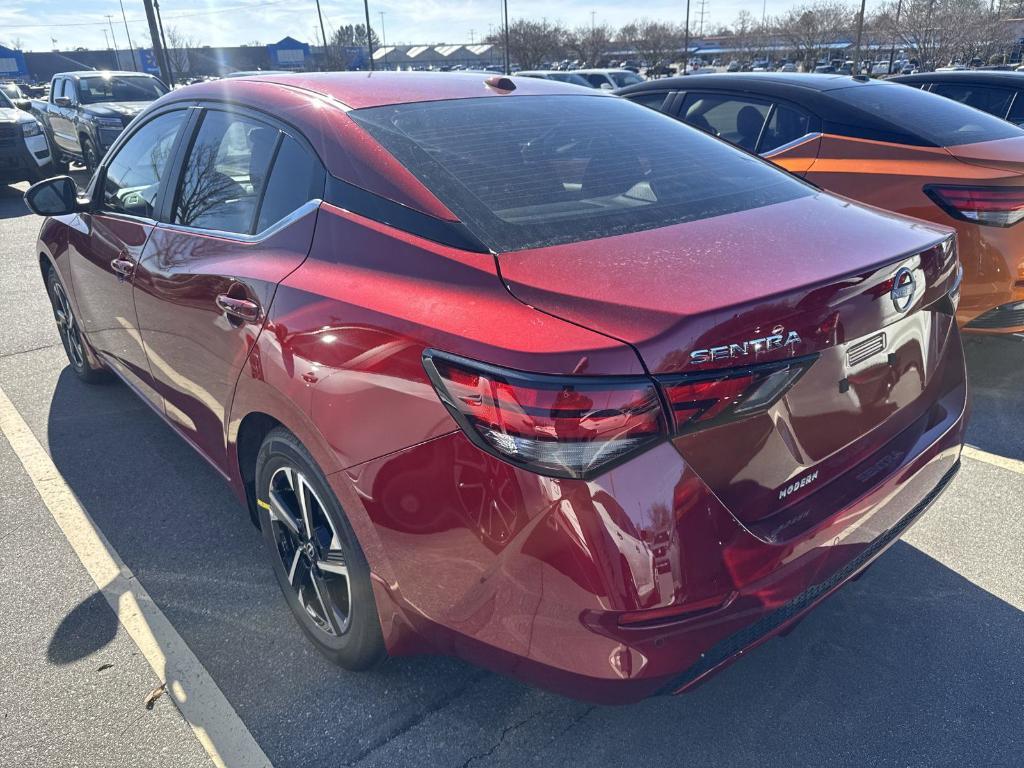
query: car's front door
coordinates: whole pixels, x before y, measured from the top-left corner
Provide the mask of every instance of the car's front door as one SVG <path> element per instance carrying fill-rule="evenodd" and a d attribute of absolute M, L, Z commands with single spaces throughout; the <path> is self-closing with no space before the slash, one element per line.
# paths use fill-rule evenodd
<path fill-rule="evenodd" d="M 155 225 L 154 216 L 161 191 L 161 182 L 180 133 L 188 117 L 185 108 L 162 113 L 141 124 L 115 152 L 97 176 L 91 212 L 80 214 L 74 222 L 69 235 L 72 280 L 80 321 L 90 343 L 119 374 L 157 404 L 163 400 L 154 389 L 138 330 L 132 292 L 132 283 L 136 267 Z"/>
<path fill-rule="evenodd" d="M 52 87 L 51 100 L 51 107 L 49 113 L 49 122 L 54 141 L 61 150 L 77 153 L 80 151 L 74 119 L 75 115 L 74 105 L 76 96 L 74 92 L 74 81 L 68 77 L 56 78 Z"/>
<path fill-rule="evenodd" d="M 319 200 L 323 197 L 325 173 L 315 154 L 296 137 L 265 118 L 239 109 L 204 108 L 181 168 L 175 174 L 176 191 L 165 208 L 143 254 L 135 277 L 135 306 L 152 373 L 165 398 L 166 416 L 214 465 L 226 472 L 225 416 L 239 374 L 261 330 L 278 283 L 303 262 L 311 245 Z"/>

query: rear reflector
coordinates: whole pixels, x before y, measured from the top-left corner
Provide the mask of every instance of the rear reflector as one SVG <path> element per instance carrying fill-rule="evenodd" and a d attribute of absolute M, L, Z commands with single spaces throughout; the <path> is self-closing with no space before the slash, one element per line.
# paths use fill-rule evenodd
<path fill-rule="evenodd" d="M 1005 227 L 1011 226 L 1024 218 L 1024 187 L 978 187 L 939 185 L 926 185 L 923 190 L 929 197 L 954 218 L 986 225 Z"/>
<path fill-rule="evenodd" d="M 504 460 L 546 476 L 587 479 L 666 438 L 667 432 L 661 401 L 653 381 L 646 377 L 565 377 L 531 374 L 495 367 L 428 349 L 424 354 L 424 366 L 443 403 L 470 440 L 484 450 Z"/>
<path fill-rule="evenodd" d="M 768 363 L 742 368 L 673 377 L 658 377 L 673 415 L 675 434 L 682 434 L 746 417 L 767 410 L 789 390 L 817 358 L 816 354 L 779 362 Z"/>

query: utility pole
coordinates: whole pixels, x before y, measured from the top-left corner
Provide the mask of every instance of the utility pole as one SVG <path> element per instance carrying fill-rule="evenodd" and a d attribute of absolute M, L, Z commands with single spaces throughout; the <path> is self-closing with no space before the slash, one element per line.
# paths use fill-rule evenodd
<path fill-rule="evenodd" d="M 888 73 L 892 75 L 896 42 L 896 38 L 894 34 L 891 46 L 889 60 Z M 901 13 L 902 5 L 902 0 L 898 0 L 895 21 L 895 25 L 898 25 Z"/>
<path fill-rule="evenodd" d="M 320 0 L 316 0 L 316 5 L 320 27 L 321 39 L 323 47 L 324 63 L 326 68 L 330 69 L 331 65 L 330 56 L 328 52 L 324 23 L 320 4 Z"/>
<path fill-rule="evenodd" d="M 110 41 L 107 30 L 103 29 L 105 30 L 102 30 L 105 38 L 105 46 L 107 50 L 112 50 L 110 45 Z"/>
<path fill-rule="evenodd" d="M 123 0 L 120 0 L 120 5 L 130 54 L 133 71 L 138 71 L 138 66 L 135 55 L 134 47 L 132 42 L 128 25 L 124 8 Z"/>
<path fill-rule="evenodd" d="M 164 33 L 160 8 L 158 0 L 153 0 L 157 18 L 157 22 L 162 46 L 165 64 L 171 80 L 168 84 L 172 88 L 175 75 L 174 69 L 171 64 L 170 51 Z"/>
<path fill-rule="evenodd" d="M 690 33 L 689 29 L 691 4 L 690 0 L 687 0 L 686 5 L 686 12 L 684 38 L 683 63 L 683 74 L 687 76 L 688 72 L 689 47 Z"/>
<path fill-rule="evenodd" d="M 381 39 L 383 52 L 383 67 L 385 71 L 388 69 L 387 56 L 387 50 L 386 35 L 384 27 L 384 19 L 385 11 L 378 11 L 381 22 Z"/>
<path fill-rule="evenodd" d="M 855 50 L 854 67 L 853 75 L 857 75 L 861 74 L 861 46 L 862 36 L 866 6 L 866 0 L 861 0 L 860 14 L 858 20 L 856 42 Z"/>
<path fill-rule="evenodd" d="M 112 19 L 111 15 L 105 15 L 108 21 L 108 25 L 110 29 L 110 35 L 113 40 L 114 52 L 116 64 L 116 68 L 119 70 L 121 69 L 121 65 L 119 55 L 117 48 L 116 37 L 114 34 L 112 23 Z"/>
<path fill-rule="evenodd" d="M 507 0 L 503 0 L 503 5 L 504 45 L 504 69 L 506 75 L 511 75 L 509 43 L 510 39 L 509 28 L 508 5 Z"/>
<path fill-rule="evenodd" d="M 369 58 L 368 63 L 369 68 L 372 72 L 374 69 L 372 33 L 370 22 L 370 14 L 368 6 L 368 0 L 364 0 L 364 6 L 366 25 L 366 38 Z"/>
<path fill-rule="evenodd" d="M 153 49 L 154 57 L 162 75 L 169 88 L 171 85 L 171 74 L 165 58 L 157 21 L 154 9 L 153 0 L 143 0 L 145 10 Z"/>
<path fill-rule="evenodd" d="M 703 37 L 703 26 L 707 12 L 706 9 L 707 0 L 699 0 L 699 9 L 698 13 L 699 19 L 699 24 L 698 37 Z"/>

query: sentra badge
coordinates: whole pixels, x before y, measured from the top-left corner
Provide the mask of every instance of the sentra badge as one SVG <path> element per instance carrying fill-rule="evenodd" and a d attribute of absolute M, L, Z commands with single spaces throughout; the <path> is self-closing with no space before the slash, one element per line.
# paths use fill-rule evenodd
<path fill-rule="evenodd" d="M 801 338 L 796 331 L 786 331 L 778 326 L 771 335 L 746 340 L 741 342 L 695 350 L 690 353 L 690 363 L 699 364 L 722 360 L 742 358 L 763 352 L 767 352 L 778 349 L 793 349 L 802 342 Z"/>

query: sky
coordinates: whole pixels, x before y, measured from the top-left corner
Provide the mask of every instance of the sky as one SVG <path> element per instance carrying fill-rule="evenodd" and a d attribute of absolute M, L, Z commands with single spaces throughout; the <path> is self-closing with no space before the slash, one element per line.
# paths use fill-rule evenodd
<path fill-rule="evenodd" d="M 202 45 L 272 44 L 287 35 L 309 43 L 320 42 L 315 0 L 163 0 L 160 4 L 165 30 L 171 27 Z M 20 41 L 24 50 L 39 50 L 107 47 L 111 30 L 105 15 L 112 15 L 113 37 L 122 49 L 126 48 L 125 26 L 118 0 L 2 0 L 0 7 L 0 45 Z M 500 0 L 370 0 L 371 24 L 380 35 L 382 10 L 385 42 L 392 44 L 477 42 L 500 25 Z M 539 0 L 509 0 L 510 18 L 546 18 L 569 27 L 590 24 L 591 19 L 617 27 L 639 17 L 682 23 L 685 12 L 685 0 L 652 0 L 636 7 L 627 2 L 588 2 L 568 0 L 556 4 Z M 732 21 L 743 7 L 759 16 L 764 4 L 769 15 L 781 13 L 799 0 L 705 0 L 705 28 Z M 364 22 L 363 4 L 357 0 L 320 0 L 328 35 L 340 25 Z M 122 0 L 134 46 L 148 45 L 148 32 L 142 0 Z M 697 27 L 701 0 L 691 0 L 692 29 Z"/>

